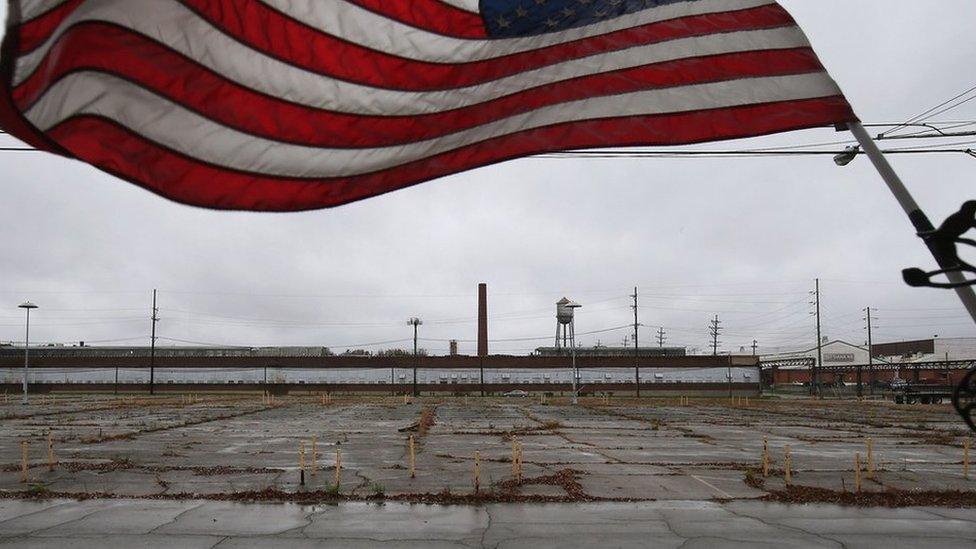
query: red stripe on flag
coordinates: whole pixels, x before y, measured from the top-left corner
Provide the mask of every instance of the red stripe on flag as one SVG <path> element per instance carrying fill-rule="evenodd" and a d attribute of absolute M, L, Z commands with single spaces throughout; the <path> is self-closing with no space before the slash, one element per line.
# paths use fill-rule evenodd
<path fill-rule="evenodd" d="M 748 52 L 681 60 L 592 75 L 538 87 L 473 106 L 429 115 L 384 117 L 339 113 L 302 106 L 263 95 L 225 79 L 151 40 L 121 28 L 104 24 L 88 24 L 75 29 L 59 41 L 54 52 L 35 75 L 14 91 L 14 98 L 22 112 L 28 110 L 37 98 L 61 77 L 80 70 L 94 70 L 118 75 L 226 126 L 269 139 L 322 147 L 380 147 L 433 138 L 551 105 L 593 97 L 743 78 L 807 73 L 824 70 L 810 48 Z"/>
<path fill-rule="evenodd" d="M 346 0 L 364 8 L 410 25 L 443 35 L 471 39 L 483 39 L 487 37 L 487 32 L 481 15 L 466 11 L 437 0 L 416 0 L 402 1 L 380 0 Z"/>
<path fill-rule="evenodd" d="M 71 15 L 85 0 L 69 0 L 25 23 L 19 28 L 19 51 L 20 55 L 31 51 L 43 44 L 55 31 L 67 17 Z"/>
<path fill-rule="evenodd" d="M 178 202 L 212 208 L 269 211 L 293 211 L 330 207 L 374 196 L 461 171 L 527 155 L 570 149 L 648 145 L 672 145 L 760 135 L 847 122 L 856 119 L 843 96 L 828 98 L 704 111 L 671 115 L 592 120 L 546 127 L 498 138 L 384 171 L 350 178 L 315 180 L 270 177 L 234 171 L 207 164 L 173 152 L 136 135 L 112 122 L 97 117 L 79 117 L 63 122 L 48 134 L 82 160 Z"/>
<path fill-rule="evenodd" d="M 232 36 L 258 50 L 303 69 L 349 81 L 382 88 L 416 91 L 438 90 L 475 85 L 560 62 L 638 46 L 709 34 L 792 26 L 796 23 L 789 14 L 776 4 L 741 11 L 693 16 L 655 23 L 497 58 L 466 63 L 432 63 L 408 59 L 380 52 L 336 38 L 292 19 L 262 3 L 251 0 L 183 0 L 203 17 Z"/>

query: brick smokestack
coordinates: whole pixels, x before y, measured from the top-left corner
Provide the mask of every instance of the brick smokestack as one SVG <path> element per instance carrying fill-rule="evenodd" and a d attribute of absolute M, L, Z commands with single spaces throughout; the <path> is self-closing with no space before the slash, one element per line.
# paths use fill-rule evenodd
<path fill-rule="evenodd" d="M 483 357 L 488 355 L 488 337 L 487 314 L 487 285 L 481 282 L 478 287 L 478 356 Z"/>

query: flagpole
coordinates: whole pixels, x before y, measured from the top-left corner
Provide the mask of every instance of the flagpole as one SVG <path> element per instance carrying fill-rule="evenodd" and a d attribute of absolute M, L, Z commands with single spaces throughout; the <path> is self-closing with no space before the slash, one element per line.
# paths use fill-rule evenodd
<path fill-rule="evenodd" d="M 919 234 L 930 232 L 935 229 L 931 222 L 922 210 L 875 142 L 860 122 L 849 123 L 849 128 L 913 224 Z M 955 288 L 957 294 L 972 318 L 976 323 L 976 293 L 970 285 Z M 942 269 L 950 269 L 955 266 L 952 258 L 946 258 L 933 246 L 927 242 L 929 249 Z M 950 282 L 957 284 L 963 284 L 967 281 L 961 272 L 949 270 L 946 274 Z"/>

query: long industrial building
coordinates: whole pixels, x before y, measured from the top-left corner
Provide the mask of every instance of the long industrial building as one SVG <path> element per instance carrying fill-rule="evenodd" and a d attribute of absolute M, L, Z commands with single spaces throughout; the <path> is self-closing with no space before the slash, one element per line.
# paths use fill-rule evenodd
<path fill-rule="evenodd" d="M 323 348 L 215 348 L 165 347 L 156 349 L 152 359 L 149 347 L 58 347 L 31 348 L 28 381 L 39 390 L 82 386 L 93 389 L 117 384 L 139 390 L 148 385 L 152 361 L 154 382 L 160 386 L 180 387 L 202 385 L 212 388 L 271 385 L 294 390 L 302 388 L 335 391 L 400 392 L 413 388 L 415 367 L 420 392 L 470 392 L 484 389 L 488 394 L 516 389 L 561 393 L 570 390 L 572 379 L 572 358 L 568 353 L 524 356 L 365 356 L 331 355 Z M 636 356 L 606 355 L 581 352 L 576 360 L 583 393 L 636 392 L 635 378 L 639 371 L 642 391 L 668 393 L 680 390 L 735 392 L 749 395 L 759 391 L 759 363 L 756 357 L 710 356 Z M 8 392 L 17 390 L 23 378 L 24 347 L 0 346 L 0 380 Z"/>
<path fill-rule="evenodd" d="M 327 347 L 110 347 L 78 345 L 50 345 L 31 348 L 27 381 L 37 390 L 102 390 L 106 387 L 142 390 L 152 385 L 174 390 L 196 387 L 228 390 L 255 389 L 372 392 L 480 393 L 492 394 L 516 389 L 557 393 L 572 391 L 574 363 L 579 377 L 575 380 L 581 393 L 664 394 L 676 392 L 757 394 L 761 389 L 759 358 L 746 356 L 686 356 L 684 347 L 579 347 L 575 340 L 575 310 L 580 305 L 564 297 L 556 303 L 556 331 L 553 347 L 539 347 L 532 356 L 489 355 L 487 284 L 478 285 L 478 356 L 451 355 L 447 356 L 379 355 L 334 355 Z M 0 345 L 0 382 L 6 391 L 15 391 L 23 380 L 24 346 Z"/>

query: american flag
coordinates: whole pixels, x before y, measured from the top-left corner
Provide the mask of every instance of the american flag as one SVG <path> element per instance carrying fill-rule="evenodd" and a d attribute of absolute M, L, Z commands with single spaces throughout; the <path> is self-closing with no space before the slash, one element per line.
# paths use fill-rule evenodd
<path fill-rule="evenodd" d="M 0 64 L 0 126 L 31 145 L 85 162 L 176 201 L 210 208 L 291 211 L 335 206 L 481 166 L 538 153 L 598 147 L 685 144 L 841 124 L 856 120 L 851 108 L 789 13 L 772 0 L 127 0 L 11 0 Z"/>

